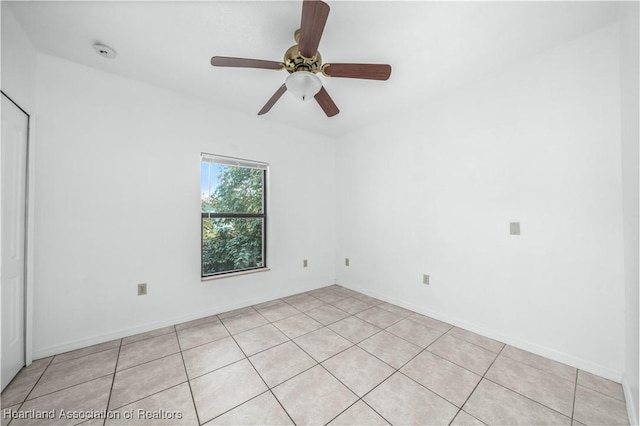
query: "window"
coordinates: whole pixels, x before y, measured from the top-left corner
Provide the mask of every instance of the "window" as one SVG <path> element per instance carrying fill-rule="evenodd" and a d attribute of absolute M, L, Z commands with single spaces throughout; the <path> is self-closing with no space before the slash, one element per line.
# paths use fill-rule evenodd
<path fill-rule="evenodd" d="M 203 154 L 201 158 L 201 250 L 202 256 L 201 265 L 201 276 L 205 277 L 258 269 L 266 267 L 266 180 L 267 164 L 240 159 Z"/>

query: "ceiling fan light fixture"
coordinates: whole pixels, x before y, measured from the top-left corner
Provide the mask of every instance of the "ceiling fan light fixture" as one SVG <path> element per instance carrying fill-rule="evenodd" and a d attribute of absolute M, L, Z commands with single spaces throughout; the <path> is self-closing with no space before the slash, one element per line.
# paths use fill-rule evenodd
<path fill-rule="evenodd" d="M 314 73 L 306 71 L 295 71 L 286 78 L 285 84 L 287 91 L 294 95 L 299 100 L 305 101 L 314 97 L 319 92 L 322 87 L 322 82 Z"/>
<path fill-rule="evenodd" d="M 294 34 L 296 45 L 292 46 L 286 51 L 282 62 L 257 59 L 215 56 L 211 58 L 211 65 L 217 67 L 228 67 L 279 70 L 283 69 L 290 73 L 285 84 L 281 85 L 258 113 L 258 115 L 266 114 L 287 90 L 299 100 L 306 101 L 313 97 L 327 117 L 333 117 L 340 111 L 315 73 L 321 72 L 326 77 L 338 77 L 355 79 L 386 80 L 390 77 L 392 67 L 388 64 L 344 63 L 323 64 L 318 47 L 323 33 L 330 9 L 329 5 L 321 0 L 303 0 L 300 27 Z"/>

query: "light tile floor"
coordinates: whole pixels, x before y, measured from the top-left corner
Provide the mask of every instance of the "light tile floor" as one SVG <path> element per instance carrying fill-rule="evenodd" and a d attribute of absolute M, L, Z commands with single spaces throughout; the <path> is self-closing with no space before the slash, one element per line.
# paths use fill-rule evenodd
<path fill-rule="evenodd" d="M 47 424 L 118 425 L 122 424 L 177 425 L 248 425 L 321 424 L 350 425 L 405 424 L 436 425 L 628 425 L 628 421 L 622 388 L 619 384 L 338 286 L 331 286 L 309 292 L 37 360 L 20 372 L 2 394 L 2 425 Z M 56 418 L 33 420 L 37 414 L 50 414 L 53 409 Z"/>

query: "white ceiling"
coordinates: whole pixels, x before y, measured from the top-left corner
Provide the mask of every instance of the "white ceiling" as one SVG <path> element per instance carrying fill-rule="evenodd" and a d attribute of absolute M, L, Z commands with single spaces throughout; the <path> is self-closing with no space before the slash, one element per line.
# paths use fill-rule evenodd
<path fill-rule="evenodd" d="M 391 78 L 385 82 L 321 77 L 326 88 L 342 112 L 335 117 L 327 118 L 315 102 L 301 103 L 286 93 L 269 113 L 260 117 L 255 115 L 287 77 L 286 71 L 216 68 L 209 65 L 210 56 L 232 56 L 281 61 L 286 49 L 294 44 L 293 33 L 299 27 L 301 2 L 178 1 L 100 2 L 95 1 L 11 2 L 9 6 L 39 51 L 204 99 L 212 103 L 247 113 L 247 126 L 254 120 L 269 120 L 331 136 L 337 136 L 413 107 L 431 97 L 488 73 L 497 72 L 506 65 L 618 20 L 618 5 L 613 2 L 458 2 L 328 1 L 331 9 L 319 49 L 325 62 L 390 63 L 393 68 Z M 118 57 L 112 61 L 98 56 L 91 47 L 96 42 L 107 44 L 117 51 Z"/>

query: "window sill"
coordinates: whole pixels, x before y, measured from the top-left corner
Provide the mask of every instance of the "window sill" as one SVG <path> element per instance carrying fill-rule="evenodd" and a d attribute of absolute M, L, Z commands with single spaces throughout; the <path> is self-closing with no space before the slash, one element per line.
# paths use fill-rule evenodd
<path fill-rule="evenodd" d="M 270 268 L 264 267 L 265 268 L 260 268 L 243 271 L 229 273 L 204 277 L 201 277 L 201 281 L 205 281 L 216 280 L 226 278 L 234 277 L 251 274 L 262 272 L 270 271 Z"/>

